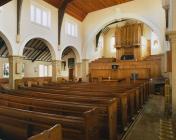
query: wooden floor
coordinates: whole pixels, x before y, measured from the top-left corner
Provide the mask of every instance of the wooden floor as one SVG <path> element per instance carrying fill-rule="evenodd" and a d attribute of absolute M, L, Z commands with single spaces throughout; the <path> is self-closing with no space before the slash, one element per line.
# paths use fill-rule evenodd
<path fill-rule="evenodd" d="M 164 133 L 166 134 L 161 134 L 161 130 L 162 124 L 161 124 L 164 119 L 165 121 L 164 114 L 164 97 L 155 95 L 152 95 L 147 103 L 144 107 L 143 112 L 142 110 L 141 115 L 139 115 L 138 119 L 134 125 L 131 129 L 126 138 L 123 139 L 126 140 L 175 140 L 174 132 L 173 133 L 174 135 L 169 138 L 170 139 L 164 138 L 162 138 L 159 136 L 164 135 L 164 137 L 168 134 Z M 166 131 L 167 130 L 163 131 L 166 132 Z"/>

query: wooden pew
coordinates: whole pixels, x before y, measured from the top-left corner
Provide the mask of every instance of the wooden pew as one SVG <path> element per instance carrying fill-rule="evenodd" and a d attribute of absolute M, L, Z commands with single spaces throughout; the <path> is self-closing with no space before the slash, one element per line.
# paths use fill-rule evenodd
<path fill-rule="evenodd" d="M 126 129 L 125 128 L 131 120 L 134 114 L 137 112 L 135 106 L 135 100 L 136 90 L 133 90 L 125 92 L 115 92 L 111 93 L 111 91 L 106 94 L 107 90 L 106 92 L 100 91 L 102 92 L 96 91 L 87 92 L 83 91 L 84 92 L 78 91 L 69 91 L 63 90 L 65 91 L 44 87 L 34 87 L 30 88 L 22 87 L 22 89 L 26 89 L 34 91 L 40 91 L 49 93 L 53 93 L 54 95 L 52 96 L 55 96 L 60 95 L 56 98 L 59 100 L 64 97 L 68 99 L 67 100 L 73 96 L 73 95 L 78 97 L 79 95 L 79 99 L 82 95 L 84 98 L 87 96 L 90 98 L 91 97 L 107 98 L 111 97 L 114 98 L 114 97 L 119 99 L 119 103 L 117 107 L 118 113 L 119 115 L 122 114 L 122 116 L 119 116 L 118 119 L 118 126 L 119 130 L 124 129 Z M 63 94 L 67 94 L 65 95 L 63 97 Z M 66 96 L 67 95 L 69 96 Z"/>
<path fill-rule="evenodd" d="M 51 127 L 49 125 L 43 124 L 28 120 L 23 120 L 12 117 L 6 115 L 2 115 L 1 113 L 0 118 L 0 139 L 7 140 L 26 140 L 30 137 L 36 135 L 49 128 Z M 62 134 L 61 127 L 58 123 L 57 126 L 58 128 L 57 132 L 58 137 L 59 135 L 59 139 L 57 140 L 62 140 Z"/>
<path fill-rule="evenodd" d="M 30 140 L 62 140 L 62 136 L 61 125 L 57 125 L 59 124 L 56 125 L 48 130 L 43 131 L 42 133 L 36 135 L 29 138 L 27 139 Z"/>
<path fill-rule="evenodd" d="M 37 87 L 49 89 L 54 89 L 59 90 L 59 93 L 64 92 L 64 94 L 71 93 L 71 95 L 75 94 L 75 91 L 77 92 L 81 91 L 85 93 L 85 91 L 94 91 L 99 92 L 99 91 L 103 92 L 108 89 L 109 90 L 105 92 L 124 92 L 121 88 L 119 91 L 117 91 L 117 87 L 111 86 L 110 84 L 110 90 L 108 84 L 79 84 L 81 85 L 75 84 L 65 84 L 65 86 L 64 87 L 57 84 L 55 84 L 51 83 L 53 84 L 46 85 L 42 87 L 41 86 L 37 86 Z M 134 84 L 132 85 L 127 85 L 128 88 L 126 89 L 135 88 L 136 92 L 134 96 L 134 94 L 128 94 L 128 102 L 129 106 L 128 111 L 129 109 L 129 114 L 132 114 L 127 116 L 129 116 L 129 122 L 134 114 L 136 114 L 143 104 L 144 102 L 142 101 L 146 99 L 144 98 L 143 100 L 144 95 L 140 95 L 140 94 L 144 94 L 144 89 L 140 89 L 141 87 L 144 88 L 143 85 L 137 86 L 136 85 L 141 84 L 140 80 L 139 82 L 135 82 L 135 86 Z M 86 87 L 91 85 L 91 86 L 95 87 L 90 89 L 89 87 Z M 104 86 L 108 86 L 108 88 L 103 88 Z M 96 87 L 98 90 L 93 89 Z M 103 87 L 99 87 L 99 85 L 101 86 Z M 123 89 L 125 88 L 123 87 L 122 87 Z M 121 84 L 120 87 L 122 86 Z M 80 87 L 75 87 L 78 86 Z M 125 89 L 124 91 L 125 92 Z"/>
<path fill-rule="evenodd" d="M 91 99 L 93 100 L 88 99 L 84 100 L 84 99 L 79 103 L 80 102 L 70 102 L 75 99 L 73 98 L 70 98 L 69 102 L 65 102 L 64 100 L 59 102 L 57 100 L 57 102 L 60 105 L 64 103 L 66 105 L 67 104 L 67 110 L 70 108 L 69 111 L 70 110 L 76 105 L 83 110 L 83 107 L 86 106 L 97 106 L 99 110 L 100 108 L 101 123 L 104 125 L 103 130 L 106 130 L 108 127 L 107 132 L 104 132 L 105 135 L 109 135 L 109 139 L 116 139 L 117 137 L 116 120 L 117 110 L 117 100 L 112 98 L 110 99 L 112 100 L 96 99 Z M 55 102 L 56 103 L 56 98 L 52 96 L 51 97 L 49 93 L 47 97 L 43 94 L 35 93 L 34 92 L 32 96 L 26 91 L 16 90 L 18 91 L 1 91 L 7 93 L 12 93 L 19 97 L 19 99 L 16 98 L 16 102 L 25 103 L 29 102 L 27 98 L 23 100 L 21 96 L 30 97 L 32 97 L 31 102 L 32 102 L 32 105 L 36 105 L 41 106 L 43 105 L 41 104 L 45 104 L 45 108 L 47 106 L 51 106 L 48 104 L 46 104 L 46 100 L 42 103 L 43 98 L 48 100 L 48 102 Z M 0 95 L 0 97 L 4 98 L 4 100 L 10 100 L 10 98 L 9 96 L 8 98 L 4 95 Z M 70 114 L 75 114 L 75 110 L 77 114 L 78 116 L 78 109 L 73 109 Z M 74 98 L 77 100 L 76 101 L 82 100 L 80 99 Z M 51 101 L 51 100 L 49 101 L 48 99 L 54 99 Z M 66 108 L 66 107 L 65 105 L 64 109 L 65 110 Z M 40 100 L 38 99 L 41 98 L 42 100 Z M 66 112 L 67 115 L 69 113 L 67 112 Z M 36 99 L 34 99 L 34 95 Z M 12 100 L 14 100 L 14 96 L 13 98 Z M 83 106 L 82 108 L 79 106 Z M 40 102 L 40 104 L 39 105 L 39 100 Z M 88 117 L 91 118 L 91 116 Z M 65 113 L 65 111 L 63 112 Z"/>
<path fill-rule="evenodd" d="M 30 121 L 30 123 L 36 123 L 38 124 L 50 126 L 50 127 L 56 125 L 54 124 L 60 123 L 63 127 L 63 134 L 64 140 L 84 140 L 82 139 L 89 140 L 95 140 L 100 139 L 91 131 L 96 132 L 97 128 L 95 128 L 91 127 L 95 124 L 92 124 L 91 120 L 89 119 L 85 122 L 87 123 L 86 125 L 82 118 L 76 117 L 66 117 L 59 115 L 43 113 L 31 111 L 24 110 L 15 108 L 11 108 L 4 106 L 0 106 L 0 118 L 4 124 L 4 121 L 6 125 L 6 123 L 10 122 L 11 125 L 10 119 L 13 119 L 23 121 Z M 32 131 L 36 129 L 32 127 L 34 126 L 29 125 L 29 130 L 28 134 L 32 135 Z M 17 134 L 20 132 L 16 132 Z M 95 114 L 90 114 L 93 115 Z M 5 120 L 4 118 L 5 116 Z"/>

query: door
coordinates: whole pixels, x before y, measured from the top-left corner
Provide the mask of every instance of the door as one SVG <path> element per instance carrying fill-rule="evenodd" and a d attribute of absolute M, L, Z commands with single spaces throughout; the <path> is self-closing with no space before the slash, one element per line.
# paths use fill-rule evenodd
<path fill-rule="evenodd" d="M 75 69 L 71 68 L 69 70 L 69 80 L 72 80 L 73 82 L 74 76 L 74 70 Z"/>

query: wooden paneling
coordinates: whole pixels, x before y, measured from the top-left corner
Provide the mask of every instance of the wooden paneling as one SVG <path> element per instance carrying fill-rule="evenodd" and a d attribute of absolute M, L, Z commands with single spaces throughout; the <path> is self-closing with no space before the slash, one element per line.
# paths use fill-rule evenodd
<path fill-rule="evenodd" d="M 105 58 L 102 60 L 101 58 L 99 62 L 97 60 L 91 63 L 90 64 L 89 69 L 90 67 L 90 74 L 92 78 L 103 78 L 110 79 L 108 78 L 115 79 L 120 79 L 132 77 L 131 76 L 132 73 L 136 73 L 138 74 L 138 78 L 143 79 L 147 79 L 153 77 L 157 77 L 161 76 L 161 59 L 157 59 L 153 58 L 151 60 L 139 61 L 121 61 L 113 62 L 107 61 L 103 62 L 103 61 Z M 117 64 L 119 66 L 118 70 L 112 70 L 112 66 L 113 64 Z"/>
<path fill-rule="evenodd" d="M 129 1 L 133 1 L 131 0 L 72 0 L 68 5 L 67 9 L 66 10 L 67 13 L 81 21 L 83 21 L 85 17 L 86 17 L 88 13 L 98 10 L 113 6 L 119 4 L 124 3 Z M 54 6 L 59 8 L 60 6 L 63 1 L 64 0 L 43 0 L 53 5 Z"/>

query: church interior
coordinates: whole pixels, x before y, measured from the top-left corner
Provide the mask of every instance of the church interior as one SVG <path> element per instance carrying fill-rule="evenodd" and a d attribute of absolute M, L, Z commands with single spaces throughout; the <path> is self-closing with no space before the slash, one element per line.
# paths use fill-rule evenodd
<path fill-rule="evenodd" d="M 176 60 L 176 18 L 176 0 L 1 0 L 0 3 L 0 140 L 176 140 Z"/>

